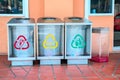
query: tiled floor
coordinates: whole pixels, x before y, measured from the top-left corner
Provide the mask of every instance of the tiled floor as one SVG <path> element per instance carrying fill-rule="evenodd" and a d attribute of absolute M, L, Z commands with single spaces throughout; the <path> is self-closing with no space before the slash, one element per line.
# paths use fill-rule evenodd
<path fill-rule="evenodd" d="M 14 67 L 12 67 L 11 68 L 10 63 L 7 59 L 7 56 L 0 56 L 0 80 L 120 80 L 120 54 L 110 54 L 110 58 L 108 63 L 99 63 L 91 62 L 87 65 L 69 65 L 63 64 L 59 66 L 52 66 L 54 65 L 48 66 L 39 66 L 37 63 L 33 66 Z"/>

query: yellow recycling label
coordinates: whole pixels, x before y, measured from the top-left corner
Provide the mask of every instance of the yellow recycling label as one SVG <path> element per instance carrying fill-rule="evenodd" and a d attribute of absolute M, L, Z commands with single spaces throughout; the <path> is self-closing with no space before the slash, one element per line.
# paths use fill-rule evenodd
<path fill-rule="evenodd" d="M 54 49 L 58 47 L 58 43 L 54 35 L 52 34 L 48 34 L 45 39 L 44 38 L 43 44 L 42 44 L 45 49 Z"/>

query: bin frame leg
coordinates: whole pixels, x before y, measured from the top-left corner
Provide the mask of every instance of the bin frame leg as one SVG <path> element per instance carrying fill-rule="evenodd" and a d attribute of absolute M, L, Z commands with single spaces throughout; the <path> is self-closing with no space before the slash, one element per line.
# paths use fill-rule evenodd
<path fill-rule="evenodd" d="M 16 60 L 12 61 L 11 62 L 11 66 L 32 66 L 33 64 L 33 60 L 23 60 L 25 61 L 21 60 L 14 61 Z"/>
<path fill-rule="evenodd" d="M 61 59 L 55 59 L 49 60 L 45 59 L 47 60 L 43 59 L 45 60 L 40 60 L 40 65 L 60 65 L 61 63 Z"/>
<path fill-rule="evenodd" d="M 68 59 L 67 62 L 67 64 L 73 65 L 77 64 L 75 65 L 84 64 L 88 64 L 88 59 Z"/>

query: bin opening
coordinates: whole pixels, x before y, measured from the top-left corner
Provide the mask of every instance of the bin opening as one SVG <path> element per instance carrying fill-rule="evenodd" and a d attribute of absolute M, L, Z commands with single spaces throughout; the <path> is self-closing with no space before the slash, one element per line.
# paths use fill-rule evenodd
<path fill-rule="evenodd" d="M 16 18 L 16 20 L 30 20 L 30 18 Z"/>
<path fill-rule="evenodd" d="M 56 20 L 56 18 L 52 17 L 46 17 L 41 19 L 45 20 Z"/>
<path fill-rule="evenodd" d="M 82 20 L 82 18 L 80 17 L 69 17 L 70 20 Z"/>
<path fill-rule="evenodd" d="M 100 31 L 100 28 L 96 28 L 95 30 L 93 27 L 92 32 L 95 33 L 100 33 L 101 29 Z"/>
<path fill-rule="evenodd" d="M 109 31 L 109 28 L 105 27 L 95 27 L 97 28 L 92 28 L 92 32 L 95 33 L 100 33 L 102 30 L 102 32 L 107 31 Z"/>

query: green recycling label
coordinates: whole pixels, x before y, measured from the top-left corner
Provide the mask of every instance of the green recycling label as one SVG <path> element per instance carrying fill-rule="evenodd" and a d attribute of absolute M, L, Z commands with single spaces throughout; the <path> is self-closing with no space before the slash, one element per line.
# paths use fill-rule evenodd
<path fill-rule="evenodd" d="M 83 37 L 79 34 L 77 34 L 74 38 L 71 43 L 71 46 L 74 48 L 84 48 L 85 46 L 85 41 Z"/>

